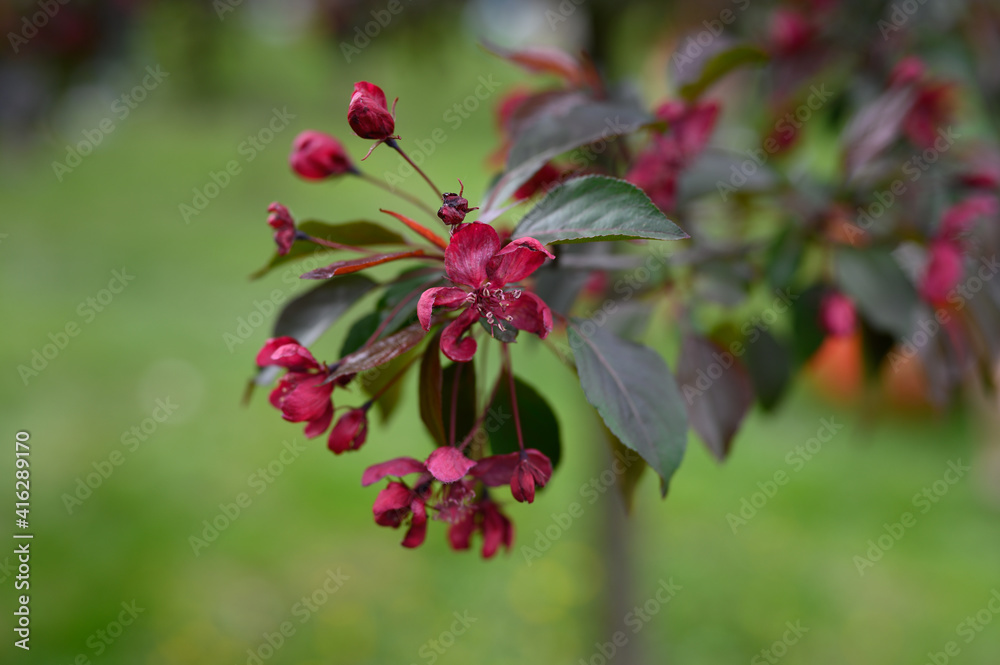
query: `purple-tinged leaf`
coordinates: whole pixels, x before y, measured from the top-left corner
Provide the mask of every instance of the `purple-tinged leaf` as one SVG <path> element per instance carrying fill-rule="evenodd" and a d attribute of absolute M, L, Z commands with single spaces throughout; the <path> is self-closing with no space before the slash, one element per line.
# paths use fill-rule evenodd
<path fill-rule="evenodd" d="M 683 399 L 666 362 L 653 349 L 623 340 L 590 322 L 574 320 L 568 331 L 570 345 L 573 350 L 582 387 L 588 400 L 597 410 L 610 430 L 624 445 L 638 453 L 661 478 L 661 495 L 666 496 L 670 478 L 680 465 L 686 445 L 688 424 Z"/>

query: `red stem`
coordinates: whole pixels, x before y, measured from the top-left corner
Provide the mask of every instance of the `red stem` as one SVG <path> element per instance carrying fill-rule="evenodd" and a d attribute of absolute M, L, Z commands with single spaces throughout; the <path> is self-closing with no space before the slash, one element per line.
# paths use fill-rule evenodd
<path fill-rule="evenodd" d="M 391 187 L 381 180 L 366 173 L 359 172 L 359 176 L 364 180 L 386 191 L 399 197 L 426 212 L 433 217 L 436 216 L 436 212 L 414 196 L 404 191 L 395 189 Z"/>
<path fill-rule="evenodd" d="M 522 431 L 520 422 L 518 405 L 516 397 L 516 393 L 514 377 L 512 369 L 512 365 L 509 352 L 508 346 L 505 342 L 502 347 L 503 355 L 509 379 L 509 385 L 511 396 L 512 406 L 519 447 L 522 452 L 525 450 L 524 445 Z"/>
<path fill-rule="evenodd" d="M 457 363 L 455 374 L 453 380 L 450 417 L 449 438 L 449 445 L 454 446 L 455 442 L 457 411 L 457 404 L 459 380 L 464 363 Z"/>
<path fill-rule="evenodd" d="M 389 139 L 384 143 L 394 149 L 416 170 L 433 190 L 439 199 L 443 198 L 441 191 L 439 190 L 429 178 L 420 168 L 417 164 L 415 164 L 403 150 L 395 139 Z"/>

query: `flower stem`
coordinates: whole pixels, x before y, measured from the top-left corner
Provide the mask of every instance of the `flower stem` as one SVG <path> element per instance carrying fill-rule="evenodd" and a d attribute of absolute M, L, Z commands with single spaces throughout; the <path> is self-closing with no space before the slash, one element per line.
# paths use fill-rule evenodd
<path fill-rule="evenodd" d="M 441 192 L 421 169 L 418 165 L 414 163 L 402 149 L 396 140 L 391 138 L 385 141 L 385 144 L 397 151 L 409 164 L 418 173 L 419 173 L 435 193 L 439 200 L 443 198 Z"/>
<path fill-rule="evenodd" d="M 453 379 L 449 431 L 449 445 L 454 446 L 455 442 L 456 430 L 457 408 L 459 380 L 464 364 L 465 363 L 456 363 L 455 373 Z"/>
<path fill-rule="evenodd" d="M 404 191 L 395 189 L 391 187 L 380 179 L 363 172 L 359 172 L 359 176 L 364 180 L 386 191 L 399 197 L 426 212 L 431 216 L 436 217 L 436 212 L 423 202 L 414 196 Z"/>
<path fill-rule="evenodd" d="M 503 378 L 501 372 L 495 383 L 489 398 L 483 408 L 480 414 L 470 430 L 459 446 L 459 451 L 464 451 L 467 446 L 471 443 L 476 433 L 485 420 L 495 399 Z"/>
<path fill-rule="evenodd" d="M 512 408 L 519 447 L 522 452 L 525 450 L 524 445 L 518 405 L 516 394 L 515 384 L 508 344 L 502 344 L 503 357 L 509 381 L 509 387 L 511 395 Z"/>

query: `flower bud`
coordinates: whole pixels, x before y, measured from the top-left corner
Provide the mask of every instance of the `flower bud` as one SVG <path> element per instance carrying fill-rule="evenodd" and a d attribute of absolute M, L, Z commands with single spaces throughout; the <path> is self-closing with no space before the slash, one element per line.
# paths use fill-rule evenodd
<path fill-rule="evenodd" d="M 349 157 L 340 142 L 333 137 L 318 131 L 307 130 L 299 134 L 294 141 L 289 160 L 292 170 L 301 177 L 308 180 L 320 180 L 344 174 L 357 172 Z"/>
<path fill-rule="evenodd" d="M 349 123 L 355 134 L 361 138 L 383 141 L 393 137 L 394 128 L 394 113 L 389 112 L 384 92 L 377 86 L 371 83 L 363 81 L 355 84 L 354 91 L 349 105 L 348 118 Z"/>
<path fill-rule="evenodd" d="M 275 202 L 268 207 L 268 212 L 271 213 L 268 218 L 268 224 L 275 229 L 274 238 L 277 245 L 279 254 L 284 255 L 288 253 L 295 239 L 296 232 L 295 222 L 287 208 L 279 203 Z"/>

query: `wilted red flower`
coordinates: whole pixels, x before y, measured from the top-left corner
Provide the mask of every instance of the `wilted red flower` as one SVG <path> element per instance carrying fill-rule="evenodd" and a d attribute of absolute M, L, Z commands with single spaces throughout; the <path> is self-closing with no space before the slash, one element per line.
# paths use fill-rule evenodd
<path fill-rule="evenodd" d="M 494 502 L 488 499 L 484 499 L 465 514 L 461 520 L 451 525 L 448 533 L 449 543 L 454 550 L 465 550 L 470 548 L 472 535 L 477 531 L 483 534 L 482 557 L 488 559 L 495 555 L 501 545 L 509 552 L 513 542 L 513 525 Z"/>
<path fill-rule="evenodd" d="M 713 129 L 720 109 L 717 103 L 709 102 L 688 106 L 682 102 L 670 101 L 657 108 L 657 116 L 671 123 L 667 134 L 653 136 L 652 144 L 638 156 L 625 179 L 641 188 L 662 211 L 668 212 L 673 209 L 676 199 L 677 182 L 681 173 L 705 147 Z"/>
<path fill-rule="evenodd" d="M 275 229 L 274 238 L 276 244 L 280 255 L 284 255 L 288 253 L 294 242 L 297 233 L 295 223 L 288 209 L 279 203 L 275 202 L 268 207 L 269 216 L 267 221 L 269 225 Z"/>
<path fill-rule="evenodd" d="M 550 459 L 543 453 L 535 448 L 502 455 L 495 455 L 480 460 L 470 473 L 489 487 L 495 487 L 510 483 L 513 498 L 520 502 L 533 503 L 536 487 L 545 487 L 552 474 L 552 465 Z"/>
<path fill-rule="evenodd" d="M 505 324 L 517 329 L 536 334 L 544 339 L 553 328 L 550 308 L 532 292 L 505 289 L 508 284 L 527 278 L 548 258 L 555 258 L 540 242 L 530 237 L 514 240 L 501 249 L 499 235 L 490 225 L 475 222 L 457 226 L 445 253 L 445 268 L 448 278 L 458 286 L 430 288 L 421 295 L 417 309 L 419 321 L 425 330 L 430 329 L 432 310 L 436 306 L 452 309 L 466 307 L 464 312 L 446 326 L 441 337 L 441 349 L 447 357 L 457 362 L 466 362 L 473 358 L 478 344 L 470 337 L 460 339 L 480 317 L 504 331 Z"/>
<path fill-rule="evenodd" d="M 394 137 L 394 117 L 395 101 L 391 114 L 388 108 L 385 94 L 379 87 L 369 82 L 362 81 L 355 83 L 354 90 L 349 106 L 348 117 L 349 124 L 357 136 L 366 139 L 372 139 L 382 142 Z"/>
<path fill-rule="evenodd" d="M 259 367 L 280 366 L 289 370 L 279 381 L 269 398 L 271 404 L 282 411 L 283 418 L 291 422 L 306 422 L 305 435 L 310 438 L 320 435 L 329 427 L 333 416 L 333 406 L 331 397 L 335 384 L 327 381 L 328 373 L 325 366 L 317 362 L 308 350 L 291 337 L 279 337 L 268 340 L 257 356 L 257 363 Z"/>
<path fill-rule="evenodd" d="M 346 173 L 358 173 L 340 142 L 336 138 L 321 132 L 308 130 L 301 133 L 295 138 L 289 160 L 292 170 L 301 177 L 308 180 L 321 180 Z"/>
<path fill-rule="evenodd" d="M 959 282 L 964 272 L 962 252 L 954 243 L 944 240 L 936 240 L 931 242 L 929 249 L 929 259 L 920 283 L 920 295 L 928 302 L 932 304 L 943 304 L 951 291 Z"/>
<path fill-rule="evenodd" d="M 464 477 L 476 464 L 455 447 L 443 446 L 435 449 L 424 463 L 410 457 L 401 457 L 367 467 L 362 477 L 362 486 L 368 486 L 388 476 L 404 476 L 416 473 L 422 474 L 421 480 L 433 479 L 445 483 L 454 483 Z"/>
<path fill-rule="evenodd" d="M 479 208 L 469 208 L 467 199 L 463 198 L 464 190 L 464 185 L 459 181 L 461 186 L 459 194 L 451 193 L 443 193 L 443 203 L 437 213 L 438 217 L 447 225 L 452 226 L 462 223 L 469 212 Z"/>
<path fill-rule="evenodd" d="M 373 513 L 377 524 L 394 528 L 398 528 L 407 518 L 411 519 L 409 528 L 402 542 L 403 547 L 415 548 L 424 542 L 426 536 L 427 520 L 425 497 L 423 492 L 412 490 L 404 483 L 392 481 L 379 493 L 373 506 Z"/>
<path fill-rule="evenodd" d="M 328 448 L 333 452 L 338 455 L 348 450 L 359 450 L 366 440 L 368 426 L 367 415 L 367 408 L 362 407 L 350 410 L 339 418 L 330 433 L 328 440 Z"/>
<path fill-rule="evenodd" d="M 821 327 L 830 335 L 835 337 L 850 336 L 854 331 L 857 323 L 855 307 L 851 299 L 839 292 L 834 292 L 826 295 L 821 301 L 819 315 Z"/>

